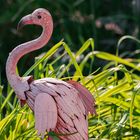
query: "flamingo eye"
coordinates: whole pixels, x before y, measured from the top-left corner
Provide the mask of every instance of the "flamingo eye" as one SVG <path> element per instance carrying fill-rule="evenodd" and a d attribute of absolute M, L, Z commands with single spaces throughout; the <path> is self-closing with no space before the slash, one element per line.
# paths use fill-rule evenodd
<path fill-rule="evenodd" d="M 37 19 L 41 19 L 41 15 L 36 16 L 39 18 Z"/>

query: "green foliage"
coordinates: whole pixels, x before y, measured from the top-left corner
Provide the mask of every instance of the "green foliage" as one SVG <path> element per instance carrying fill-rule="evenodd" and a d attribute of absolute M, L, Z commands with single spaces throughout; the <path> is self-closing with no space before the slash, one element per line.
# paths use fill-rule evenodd
<path fill-rule="evenodd" d="M 0 47 L 2 51 L 0 51 L 0 69 L 2 73 L 2 80 L 6 81 L 4 74 L 5 74 L 5 62 L 7 58 L 10 51 L 16 46 L 22 42 L 32 39 L 37 37 L 42 30 L 38 27 L 31 26 L 26 27 L 19 33 L 16 29 L 18 23 L 21 18 L 26 15 L 30 13 L 37 8 L 41 7 L 49 10 L 53 17 L 54 25 L 54 31 L 50 43 L 52 44 L 43 48 L 43 52 L 51 48 L 48 47 L 53 45 L 63 38 L 69 44 L 72 51 L 76 51 L 79 49 L 80 45 L 84 43 L 88 38 L 93 37 L 95 40 L 95 48 L 102 51 L 114 53 L 116 49 L 116 44 L 118 39 L 123 35 L 128 34 L 140 38 L 139 28 L 140 23 L 139 12 L 140 7 L 138 0 L 122 0 L 114 1 L 116 0 L 76 0 L 58 0 L 54 2 L 51 0 L 27 0 L 29 1 L 21 0 L 0 0 Z M 35 56 L 41 53 L 41 50 L 29 54 L 23 58 L 19 64 L 20 68 L 20 73 L 24 73 L 29 67 L 34 57 Z M 121 45 L 121 51 L 126 51 L 126 47 L 128 54 L 133 50 L 138 49 L 138 46 L 131 41 L 126 44 L 124 43 L 125 49 Z M 103 62 L 97 63 L 95 62 L 93 69 L 91 66 L 91 72 L 104 64 Z"/>
<path fill-rule="evenodd" d="M 23 75 L 26 76 L 34 72 L 34 78 L 37 79 L 47 77 L 51 77 L 58 78 L 63 80 L 67 80 L 72 79 L 80 82 L 86 87 L 90 90 L 96 100 L 96 105 L 97 115 L 93 116 L 89 115 L 89 137 L 99 139 L 140 139 L 140 79 L 138 74 L 137 74 L 140 70 L 139 63 L 139 59 L 134 58 L 130 60 L 119 57 L 119 55 L 113 55 L 109 53 L 98 51 L 94 51 L 94 39 L 88 39 L 76 53 L 72 52 L 69 47 L 65 42 L 61 41 L 55 45 L 46 53 L 42 56 L 40 56 L 35 59 L 35 64 Z M 8 96 L 4 97 L 2 93 L 3 89 L 3 86 L 0 86 L 0 139 L 6 140 L 21 139 L 40 139 L 37 134 L 34 128 L 34 118 L 33 114 L 26 104 L 23 108 L 20 107 L 16 97 L 12 97 L 13 93 L 9 86 L 7 92 Z M 109 62 L 102 68 L 98 69 L 95 71 L 91 71 L 89 75 L 84 75 L 84 70 L 86 69 L 90 72 L 93 63 L 97 58 L 100 59 L 106 60 Z M 48 134 L 57 140 L 57 134 L 51 133 Z M 91 46 L 92 52 L 88 53 L 88 52 Z M 59 55 L 59 50 L 64 51 Z M 61 60 L 64 58 L 69 58 L 66 60 Z M 52 59 L 57 55 L 56 59 Z M 61 61 L 65 61 L 64 65 Z M 87 64 L 91 62 L 90 66 Z M 84 55 L 84 57 L 81 56 Z"/>

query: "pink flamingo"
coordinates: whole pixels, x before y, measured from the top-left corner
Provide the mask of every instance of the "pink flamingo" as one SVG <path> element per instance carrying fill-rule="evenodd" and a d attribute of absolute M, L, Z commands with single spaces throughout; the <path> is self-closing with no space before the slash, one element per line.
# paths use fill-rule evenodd
<path fill-rule="evenodd" d="M 88 90 L 79 83 L 74 81 L 70 81 L 66 82 L 52 78 L 45 78 L 37 80 L 33 80 L 32 76 L 25 77 L 21 77 L 16 74 L 16 67 L 17 63 L 21 57 L 30 52 L 39 49 L 45 45 L 49 40 L 52 34 L 53 28 L 53 23 L 51 15 L 47 10 L 40 8 L 32 13 L 22 18 L 17 27 L 20 28 L 27 24 L 34 24 L 42 26 L 43 31 L 40 37 L 31 41 L 22 44 L 16 47 L 10 54 L 7 61 L 6 66 L 6 70 L 7 78 L 11 86 L 14 90 L 17 96 L 20 100 L 22 104 L 27 103 L 30 108 L 34 111 L 35 117 L 35 127 L 40 135 L 44 136 L 45 132 L 49 132 L 52 131 L 56 133 L 63 134 L 69 134 L 67 135 L 62 135 L 58 137 L 62 140 L 88 140 L 88 125 L 87 116 L 90 111 L 91 114 L 96 113 L 94 108 L 95 102 L 92 96 Z M 48 140 L 53 139 L 49 135 Z"/>

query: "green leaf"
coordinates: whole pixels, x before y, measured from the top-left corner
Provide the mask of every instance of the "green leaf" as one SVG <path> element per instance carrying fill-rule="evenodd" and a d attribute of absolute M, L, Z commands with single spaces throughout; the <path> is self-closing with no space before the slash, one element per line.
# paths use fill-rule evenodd
<path fill-rule="evenodd" d="M 118 63 L 123 64 L 132 68 L 136 70 L 140 71 L 140 67 L 138 67 L 132 63 L 131 63 L 126 60 L 111 54 L 104 52 L 95 51 L 92 53 L 94 53 L 96 57 L 106 60 L 118 62 Z"/>

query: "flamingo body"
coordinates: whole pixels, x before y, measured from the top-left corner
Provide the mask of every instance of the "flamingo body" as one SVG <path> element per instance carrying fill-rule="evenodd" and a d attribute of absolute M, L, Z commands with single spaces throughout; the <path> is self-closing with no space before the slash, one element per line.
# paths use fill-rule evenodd
<path fill-rule="evenodd" d="M 48 133 L 49 131 L 53 131 L 59 134 L 63 134 L 64 135 L 68 134 L 68 136 L 61 136 L 59 137 L 63 140 L 88 140 L 88 128 L 87 117 L 85 107 L 79 95 L 80 93 L 74 87 L 74 86 L 66 82 L 59 80 L 51 78 L 43 78 L 45 79 L 36 80 L 30 83 L 30 91 L 27 91 L 25 95 L 27 96 L 27 100 L 26 101 L 30 108 L 34 111 L 35 115 L 36 123 L 36 129 L 38 130 L 38 134 L 44 133 L 47 129 Z"/>

